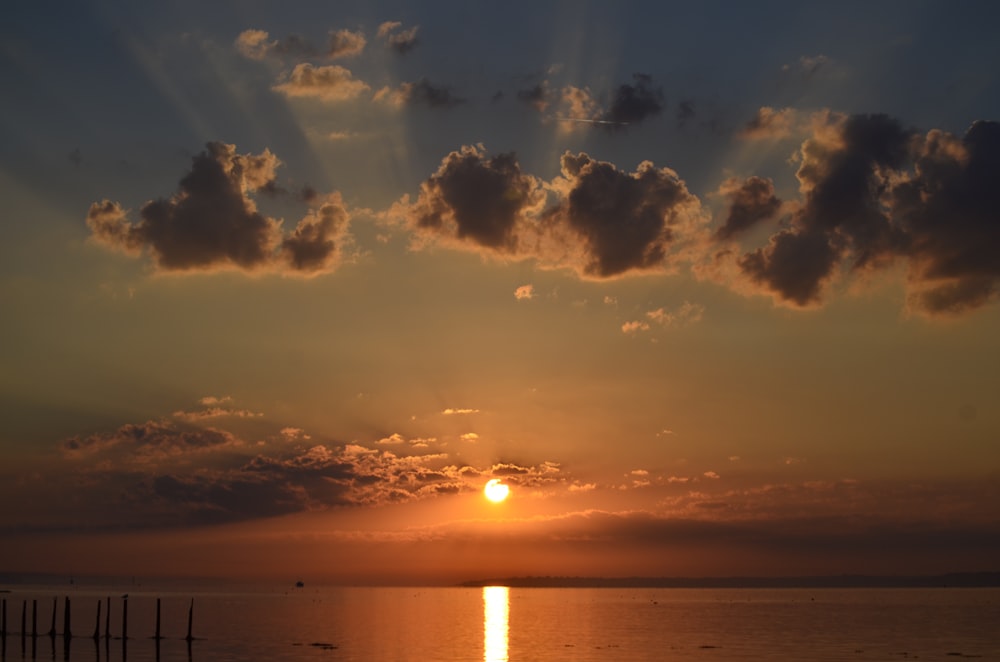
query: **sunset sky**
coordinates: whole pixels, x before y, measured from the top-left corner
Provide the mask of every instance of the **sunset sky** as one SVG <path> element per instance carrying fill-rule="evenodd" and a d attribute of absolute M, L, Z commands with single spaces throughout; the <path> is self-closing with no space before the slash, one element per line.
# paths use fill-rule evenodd
<path fill-rule="evenodd" d="M 508 575 L 767 575 L 998 570 L 1000 529 L 1000 8 L 994 2 L 698 3 L 632 2 L 107 2 L 17 3 L 0 20 L 0 413 L 0 571 L 327 580 L 344 583 L 447 582 Z M 490 504 L 481 489 L 493 477 L 511 486 L 510 499 Z"/>

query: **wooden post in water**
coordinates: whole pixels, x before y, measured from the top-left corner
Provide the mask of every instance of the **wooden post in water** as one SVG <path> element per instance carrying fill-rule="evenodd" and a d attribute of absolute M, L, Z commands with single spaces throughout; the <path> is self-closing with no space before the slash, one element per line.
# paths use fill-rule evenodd
<path fill-rule="evenodd" d="M 123 605 L 122 628 L 122 639 L 123 641 L 127 639 L 127 625 L 128 597 L 126 593 L 123 597 Z"/>
<path fill-rule="evenodd" d="M 64 598 L 64 617 L 63 634 L 64 638 L 68 640 L 72 638 L 71 627 L 71 606 L 69 597 L 68 596 Z"/>
<path fill-rule="evenodd" d="M 6 638 L 7 632 L 7 603 L 6 598 L 2 598 L 2 622 L 0 622 L 0 637 Z"/>
<path fill-rule="evenodd" d="M 96 613 L 96 618 L 95 629 L 93 634 L 93 638 L 96 642 L 99 639 L 100 635 L 101 609 L 101 602 L 98 598 L 97 602 Z"/>
<path fill-rule="evenodd" d="M 155 630 L 154 639 L 158 641 L 161 639 L 161 632 L 160 628 L 161 616 L 161 602 L 160 598 L 157 598 L 156 603 L 156 613 Z"/>
<path fill-rule="evenodd" d="M 32 605 L 32 637 L 33 639 L 37 637 L 37 600 L 33 598 Z"/>
<path fill-rule="evenodd" d="M 191 642 L 193 639 L 192 633 L 193 619 L 193 603 L 194 601 L 192 597 L 190 604 L 188 616 L 187 629 L 186 641 Z"/>
<path fill-rule="evenodd" d="M 51 625 L 48 634 L 49 638 L 55 638 L 56 634 L 56 623 L 57 601 L 57 597 L 53 597 L 53 605 L 51 619 Z"/>
<path fill-rule="evenodd" d="M 26 599 L 22 601 L 22 607 L 21 626 L 20 630 L 22 642 L 26 636 L 26 611 L 27 603 Z"/>

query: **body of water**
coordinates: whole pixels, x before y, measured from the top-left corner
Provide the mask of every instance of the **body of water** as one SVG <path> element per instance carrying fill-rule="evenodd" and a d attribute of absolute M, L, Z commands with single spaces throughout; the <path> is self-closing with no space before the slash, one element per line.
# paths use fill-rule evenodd
<path fill-rule="evenodd" d="M 227 660 L 674 660 L 953 660 L 967 658 L 1000 661 L 1000 589 L 772 589 L 458 588 L 238 588 L 172 587 L 15 587 L 0 596 L 7 604 L 6 634 L 0 649 L 0 660 L 216 662 Z M 66 596 L 71 600 L 71 640 L 63 637 Z M 128 639 L 122 640 L 123 591 L 128 593 Z M 161 599 L 161 641 L 154 641 L 156 598 Z M 188 610 L 194 598 L 193 642 L 186 642 Z M 56 637 L 49 637 L 55 600 Z M 111 620 L 107 621 L 107 596 L 111 597 Z M 21 635 L 22 611 L 25 617 L 25 637 Z"/>

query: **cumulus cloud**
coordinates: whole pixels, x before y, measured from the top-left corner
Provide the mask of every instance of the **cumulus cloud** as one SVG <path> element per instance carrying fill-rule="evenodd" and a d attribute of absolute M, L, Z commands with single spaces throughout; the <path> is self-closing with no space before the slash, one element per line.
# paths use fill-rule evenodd
<path fill-rule="evenodd" d="M 547 80 L 542 82 L 527 88 L 518 90 L 516 95 L 518 100 L 531 106 L 539 112 L 544 112 L 548 107 L 550 103 L 550 92 Z"/>
<path fill-rule="evenodd" d="M 479 413 L 480 409 L 468 408 L 447 408 L 440 412 L 444 415 L 463 415 L 468 414 Z"/>
<path fill-rule="evenodd" d="M 268 149 L 258 155 L 236 153 L 235 145 L 214 142 L 206 144 L 206 150 L 192 158 L 192 170 L 181 179 L 178 192 L 170 198 L 151 201 L 141 206 L 139 222 L 130 221 L 126 210 L 118 203 L 107 200 L 92 204 L 86 219 L 94 240 L 109 247 L 133 254 L 148 250 L 160 271 L 206 271 L 226 268 L 246 271 L 271 270 L 300 275 L 312 275 L 331 270 L 339 254 L 339 248 L 347 235 L 348 214 L 336 193 L 317 211 L 309 213 L 289 236 L 283 234 L 280 221 L 259 214 L 252 194 L 275 189 L 275 172 L 280 162 Z"/>
<path fill-rule="evenodd" d="M 419 198 L 412 204 L 406 197 L 392 210 L 423 237 L 498 255 L 537 259 L 545 266 L 574 269 L 587 278 L 610 278 L 632 271 L 664 270 L 670 266 L 672 248 L 702 223 L 700 203 L 674 171 L 643 161 L 634 173 L 623 172 L 610 163 L 595 160 L 585 153 L 562 155 L 562 175 L 547 183 L 522 172 L 512 153 L 488 158 L 483 147 L 467 146 L 446 156 L 436 174 L 422 184 Z"/>
<path fill-rule="evenodd" d="M 398 21 L 385 21 L 379 27 L 377 33 L 378 37 L 385 40 L 387 45 L 398 54 L 405 54 L 412 50 L 418 44 L 417 33 L 420 26 L 415 26 L 406 29 L 402 29 L 402 23 Z"/>
<path fill-rule="evenodd" d="M 890 204 L 894 218 L 905 234 L 906 241 L 901 251 L 909 260 L 910 305 L 917 310 L 929 314 L 959 313 L 976 308 L 996 299 L 1000 290 L 1000 210 L 1000 123 L 980 121 L 973 124 L 962 138 L 937 130 L 931 131 L 917 141 L 914 170 L 892 189 Z"/>
<path fill-rule="evenodd" d="M 792 226 L 773 235 L 766 246 L 744 255 L 738 264 L 748 278 L 781 301 L 801 307 L 819 304 L 826 284 L 834 278 L 840 265 L 848 262 L 853 269 L 882 266 L 901 241 L 880 200 L 890 186 L 889 174 L 904 167 L 912 134 L 895 120 L 884 115 L 857 115 L 836 118 L 830 126 L 823 127 L 802 144 L 798 174 L 803 201 L 793 216 Z"/>
<path fill-rule="evenodd" d="M 449 87 L 436 85 L 424 78 L 416 82 L 404 82 L 394 89 L 387 86 L 377 91 L 374 96 L 375 101 L 384 103 L 397 108 L 420 105 L 432 108 L 451 108 L 465 103 L 465 99 L 455 95 Z"/>
<path fill-rule="evenodd" d="M 773 219 L 781 209 L 781 201 L 775 194 L 773 182 L 769 179 L 753 176 L 741 181 L 734 178 L 727 179 L 720 187 L 718 192 L 728 198 L 729 204 L 726 219 L 716 232 L 716 237 L 723 240 L 730 239 L 750 229 L 762 221 Z"/>
<path fill-rule="evenodd" d="M 529 222 L 528 217 L 544 203 L 544 193 L 537 178 L 522 173 L 513 153 L 488 157 L 481 147 L 467 146 L 446 156 L 437 172 L 422 184 L 418 200 L 412 205 L 404 205 L 401 209 L 412 226 L 419 231 L 449 237 L 503 253 L 517 252 L 520 227 Z"/>
<path fill-rule="evenodd" d="M 595 160 L 585 153 L 574 155 L 567 153 L 561 158 L 563 180 L 555 185 L 562 195 L 558 204 L 547 212 L 548 219 L 565 225 L 582 239 L 586 250 L 582 271 L 585 275 L 598 278 L 612 277 L 634 270 L 649 270 L 663 267 L 668 258 L 673 241 L 694 223 L 700 210 L 700 203 L 674 171 L 668 168 L 657 169 L 650 161 L 641 162 L 634 173 L 623 172 L 610 163 Z"/>
<path fill-rule="evenodd" d="M 339 65 L 314 66 L 308 63 L 301 63 L 296 65 L 290 74 L 280 83 L 274 86 L 273 89 L 289 97 L 298 97 L 315 98 L 330 102 L 339 102 L 351 100 L 371 89 L 364 81 L 355 79 L 351 71 Z"/>

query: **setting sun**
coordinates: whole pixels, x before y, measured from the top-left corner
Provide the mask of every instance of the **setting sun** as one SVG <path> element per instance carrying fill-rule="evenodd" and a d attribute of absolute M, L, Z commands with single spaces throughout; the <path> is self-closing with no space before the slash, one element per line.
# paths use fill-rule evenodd
<path fill-rule="evenodd" d="M 507 499 L 510 493 L 510 489 L 508 485 L 502 483 L 500 479 L 492 479 L 484 486 L 484 494 L 487 499 L 495 503 L 499 503 Z"/>

